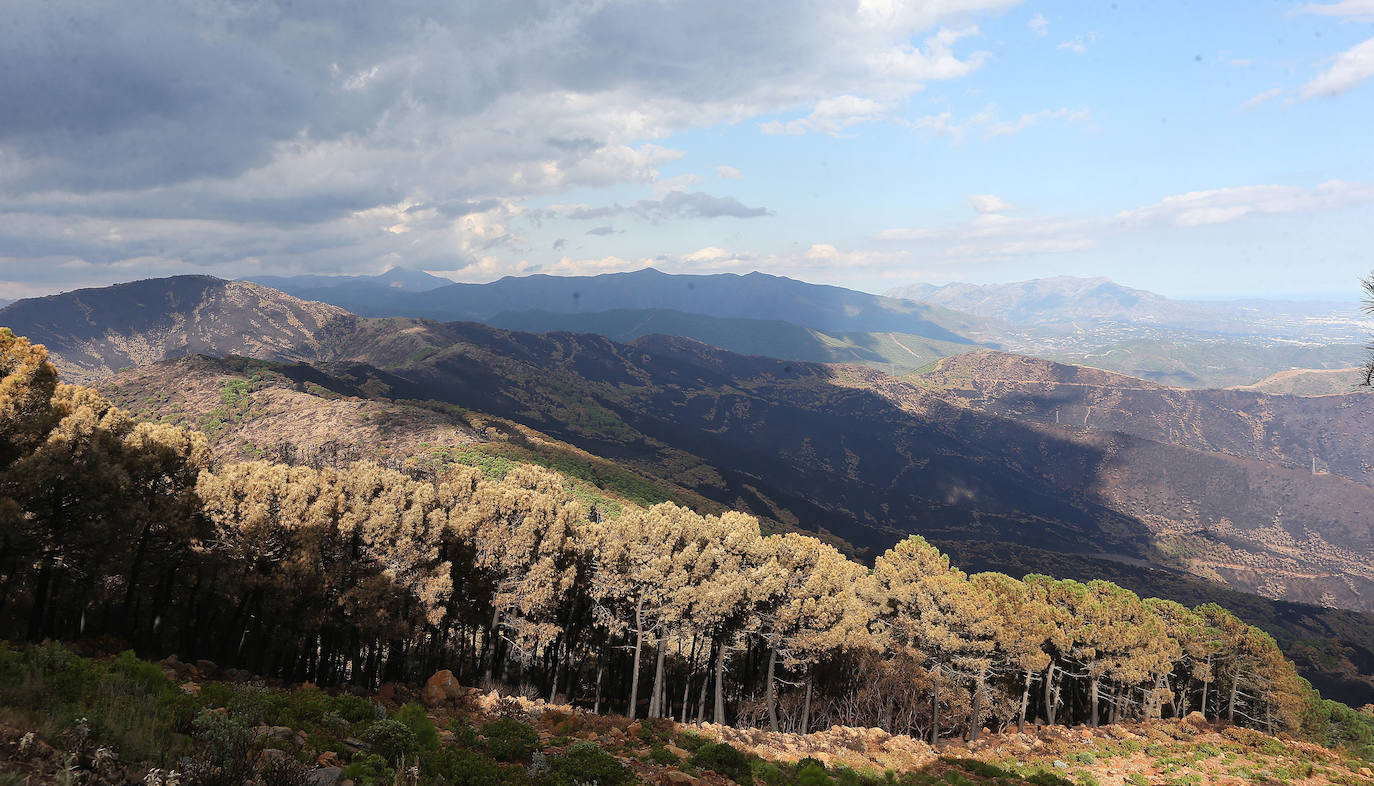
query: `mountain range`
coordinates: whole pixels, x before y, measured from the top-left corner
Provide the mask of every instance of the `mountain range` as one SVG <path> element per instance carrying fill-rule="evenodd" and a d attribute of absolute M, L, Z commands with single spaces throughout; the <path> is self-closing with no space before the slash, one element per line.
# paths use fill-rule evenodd
<path fill-rule="evenodd" d="M 980 317 L 1001 320 L 1020 325 L 1053 326 L 1079 326 L 1118 323 L 1149 325 L 1221 334 L 1279 336 L 1295 339 L 1312 338 L 1314 329 L 1324 334 L 1360 321 L 1357 295 L 1345 301 L 1291 301 L 1252 299 L 1207 301 L 1171 299 L 1148 291 L 1127 287 L 1102 277 L 1090 278 L 1064 276 L 1014 283 L 986 285 L 955 283 L 942 286 L 919 284 L 888 289 L 886 296 L 922 301 Z M 1361 327 L 1360 338 L 1368 331 Z"/>
<path fill-rule="evenodd" d="M 910 533 L 920 533 L 987 569 L 1024 570 L 1064 559 L 1088 572 L 1149 568 L 1189 589 L 1210 582 L 1277 601 L 1374 611 L 1374 531 L 1363 511 L 1374 510 L 1374 491 L 1364 459 L 1371 453 L 1370 396 L 1272 396 L 1253 391 L 1189 391 L 1113 374 L 964 345 L 969 349 L 902 380 L 863 366 L 738 354 L 681 336 L 647 334 L 625 343 L 586 333 L 512 331 L 475 323 L 365 317 L 251 283 L 178 276 L 19 302 L 0 311 L 0 323 L 45 345 L 66 376 L 93 380 L 134 411 L 203 425 L 233 455 L 252 456 L 285 442 L 308 452 L 342 436 L 353 456 L 430 457 L 487 452 L 487 417 L 547 447 L 520 454 L 582 468 L 590 477 L 611 477 L 645 501 L 680 499 L 708 509 L 743 508 L 777 529 L 811 531 L 866 559 Z M 924 319 L 945 313 L 856 293 L 825 302 L 785 278 L 736 278 L 777 287 L 773 304 L 805 296 L 835 324 Z M 1357 674 L 1374 674 L 1374 653 L 1366 642 L 1345 654 Z"/>
<path fill-rule="evenodd" d="M 1324 371 L 1348 369 L 1362 363 L 1364 338 L 1373 327 L 1352 302 L 1180 301 L 1099 279 L 1059 278 L 995 286 L 958 285 L 898 287 L 885 297 L 763 274 L 669 275 L 650 268 L 634 272 L 579 277 L 513 276 L 488 284 L 450 284 L 433 276 L 394 269 L 380 277 L 261 277 L 257 281 L 305 299 L 325 301 L 359 315 L 478 321 L 503 328 L 536 332 L 592 332 L 623 342 L 656 332 L 684 336 L 742 353 L 818 362 L 854 362 L 896 375 L 915 370 L 938 358 L 985 346 L 1081 365 L 1091 365 L 1176 386 L 1196 388 L 1256 385 L 1270 376 L 1305 369 Z M 419 281 L 414 287 L 396 286 L 399 279 Z M 1326 392 L 1330 385 L 1320 384 L 1313 391 Z"/>

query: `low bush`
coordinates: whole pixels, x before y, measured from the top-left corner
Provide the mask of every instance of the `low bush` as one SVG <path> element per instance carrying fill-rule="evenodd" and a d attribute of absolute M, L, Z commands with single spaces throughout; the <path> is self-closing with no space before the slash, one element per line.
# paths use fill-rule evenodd
<path fill-rule="evenodd" d="M 633 773 L 612 756 L 592 742 L 582 741 L 571 745 L 566 754 L 551 758 L 549 776 L 555 786 L 586 786 L 591 783 L 597 786 L 626 786 L 635 782 Z"/>
<path fill-rule="evenodd" d="M 396 711 L 393 718 L 406 726 L 415 735 L 419 750 L 436 751 L 440 748 L 438 729 L 419 704 L 408 703 Z"/>
<path fill-rule="evenodd" d="M 499 761 L 512 762 L 528 762 L 539 743 L 539 735 L 530 725 L 506 716 L 482 726 L 481 732 L 485 740 L 485 748 L 491 756 Z"/>
<path fill-rule="evenodd" d="M 754 786 L 749 756 L 729 744 L 707 742 L 696 749 L 689 760 L 692 766 L 711 770 L 732 779 L 741 786 Z"/>
<path fill-rule="evenodd" d="M 415 733 L 402 722 L 394 719 L 384 719 L 373 722 L 362 732 L 361 739 L 369 745 L 373 752 L 383 758 L 388 765 L 395 766 L 402 756 L 413 756 L 419 749 L 419 743 Z"/>

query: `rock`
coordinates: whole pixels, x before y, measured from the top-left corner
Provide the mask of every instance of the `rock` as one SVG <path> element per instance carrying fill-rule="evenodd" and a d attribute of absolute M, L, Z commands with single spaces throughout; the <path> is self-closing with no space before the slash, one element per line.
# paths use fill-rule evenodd
<path fill-rule="evenodd" d="M 275 748 L 266 748 L 261 751 L 261 756 L 264 763 L 279 761 L 288 757 L 285 751 Z"/>
<path fill-rule="evenodd" d="M 202 675 L 209 677 L 218 672 L 218 667 L 215 662 L 205 659 L 199 659 L 195 661 L 195 666 Z"/>
<path fill-rule="evenodd" d="M 338 767 L 324 767 L 313 770 L 307 776 L 309 786 L 337 786 L 342 777 L 343 770 Z"/>
<path fill-rule="evenodd" d="M 446 745 L 454 743 L 458 736 L 453 732 L 445 729 L 438 730 L 439 739 L 442 744 Z"/>
<path fill-rule="evenodd" d="M 355 738 L 345 738 L 342 741 L 349 750 L 350 753 L 361 751 L 370 751 L 370 746 L 366 743 Z"/>
<path fill-rule="evenodd" d="M 388 682 L 381 685 L 377 692 L 375 697 L 377 701 L 386 704 L 394 702 L 396 697 L 396 684 Z"/>
<path fill-rule="evenodd" d="M 441 705 L 451 699 L 456 699 L 462 696 L 464 692 L 452 672 L 448 668 L 437 672 L 427 680 L 422 692 L 422 700 L 425 705 L 432 707 Z"/>
<path fill-rule="evenodd" d="M 666 750 L 676 756 L 680 759 L 685 760 L 689 758 L 690 754 L 688 751 L 670 743 L 664 746 Z"/>
<path fill-rule="evenodd" d="M 664 786 L 698 786 L 703 782 L 698 778 L 683 772 L 674 770 L 664 774 L 660 782 Z"/>
<path fill-rule="evenodd" d="M 326 751 L 317 757 L 317 766 L 322 767 L 341 767 L 342 763 L 337 753 L 333 751 Z"/>
<path fill-rule="evenodd" d="M 198 684 L 193 682 L 185 682 L 179 686 L 184 693 L 193 696 L 199 696 L 202 687 Z"/>
<path fill-rule="evenodd" d="M 1052 765 L 1056 769 L 1067 769 L 1068 765 L 1064 762 L 1060 760 L 1055 760 Z"/>
<path fill-rule="evenodd" d="M 294 741 L 295 734 L 294 730 L 289 727 L 283 726 L 271 726 L 263 725 L 253 727 L 252 731 L 255 737 L 259 739 L 286 740 Z"/>
<path fill-rule="evenodd" d="M 224 671 L 223 676 L 226 681 L 238 683 L 248 682 L 252 680 L 252 674 L 246 670 L 237 668 L 232 668 Z"/>
<path fill-rule="evenodd" d="M 1374 777 L 1374 771 L 1367 767 L 1361 767 L 1359 770 L 1359 774 L 1365 777 Z"/>
<path fill-rule="evenodd" d="M 1208 721 L 1201 712 L 1195 710 L 1188 713 L 1184 718 L 1184 722 L 1190 725 L 1197 727 L 1208 725 Z"/>

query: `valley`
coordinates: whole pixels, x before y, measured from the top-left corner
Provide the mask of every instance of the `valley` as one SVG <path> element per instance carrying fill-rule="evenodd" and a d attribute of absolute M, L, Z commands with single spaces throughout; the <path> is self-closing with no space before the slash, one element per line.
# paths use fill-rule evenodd
<path fill-rule="evenodd" d="M 1371 530 L 1359 512 L 1374 504 L 1363 456 L 1369 444 L 1359 427 L 1374 399 L 1364 396 L 1275 397 L 1251 391 L 1188 391 L 1099 371 L 987 350 L 961 353 L 902 380 L 856 365 L 829 365 L 737 355 L 690 340 L 650 334 L 623 344 L 586 334 L 509 332 L 472 323 L 438 323 L 406 318 L 360 318 L 262 288 L 198 279 L 199 300 L 177 279 L 170 289 L 186 300 L 170 319 L 193 328 L 194 343 L 156 344 L 162 322 L 131 320 L 101 329 L 59 331 L 40 322 L 15 327 L 42 335 L 59 366 L 101 377 L 101 390 L 140 416 L 205 429 L 221 459 L 291 458 L 324 464 L 366 457 L 412 472 L 449 463 L 535 461 L 582 478 L 585 499 L 603 507 L 671 500 L 701 510 L 747 509 L 774 530 L 810 532 L 865 559 L 915 531 L 959 555 L 979 543 L 975 566 L 1113 580 L 1166 597 L 1201 597 L 1209 581 L 1289 604 L 1371 609 Z M 157 282 L 140 282 L 135 292 L 102 289 L 46 305 L 45 314 L 112 312 L 156 297 Z M 1267 611 L 1253 616 L 1293 648 L 1301 641 L 1342 641 L 1360 648 L 1358 628 L 1282 628 Z M 1344 694 L 1360 695 L 1374 664 L 1359 648 L 1346 657 L 1352 674 L 1329 684 Z M 249 345 L 239 336 L 245 324 L 278 338 Z M 1030 562 L 998 560 L 998 554 L 1041 554 Z M 187 356 L 192 345 L 212 357 Z"/>

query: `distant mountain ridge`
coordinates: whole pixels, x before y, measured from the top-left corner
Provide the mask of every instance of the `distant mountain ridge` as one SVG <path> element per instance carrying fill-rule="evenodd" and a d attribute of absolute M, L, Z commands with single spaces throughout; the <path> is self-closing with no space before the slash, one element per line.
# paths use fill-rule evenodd
<path fill-rule="evenodd" d="M 663 309 L 616 309 L 607 311 L 578 314 L 535 311 L 503 312 L 486 320 L 486 324 L 505 329 L 541 333 L 560 331 L 597 334 L 625 343 L 654 334 L 686 337 L 736 353 L 802 361 L 864 364 L 892 374 L 900 374 L 924 367 L 940 358 L 974 349 L 974 345 L 894 332 L 870 332 L 860 333 L 828 332 L 781 320 L 715 317 Z"/>
<path fill-rule="evenodd" d="M 241 279 L 271 287 L 305 299 L 319 299 L 302 296 L 296 292 L 315 292 L 329 290 L 350 290 L 364 292 L 373 287 L 390 291 L 421 292 L 452 284 L 451 280 L 420 271 L 396 266 L 378 275 L 336 275 L 252 276 Z"/>
<path fill-rule="evenodd" d="M 1249 299 L 1206 301 L 1173 299 L 1151 292 L 1124 286 L 1104 277 L 1088 278 L 1061 276 L 1013 283 L 980 285 L 959 282 L 945 285 L 916 284 L 889 289 L 885 295 L 926 302 L 972 315 L 1027 326 L 1081 326 L 1122 323 L 1235 335 L 1270 335 L 1302 340 L 1315 340 L 1318 332 L 1329 340 L 1333 335 L 1362 340 L 1369 330 L 1354 326 L 1362 321 L 1356 294 L 1348 301 L 1296 301 Z"/>
<path fill-rule="evenodd" d="M 364 292 L 348 288 L 288 287 L 284 290 L 298 297 L 315 296 L 361 316 L 397 316 L 447 321 L 487 321 L 504 312 L 542 312 L 560 314 L 587 314 L 615 310 L 666 310 L 714 317 L 785 321 L 808 328 L 838 332 L 896 331 L 954 343 L 973 344 L 966 334 L 985 323 L 938 307 L 755 272 L 750 274 L 674 275 L 647 268 L 635 272 L 565 277 L 538 274 L 520 277 L 508 277 L 486 284 L 453 284 L 421 292 L 383 290 L 373 287 Z"/>

